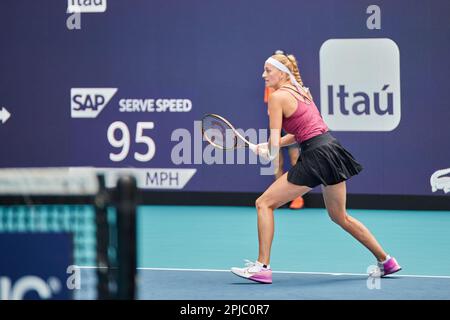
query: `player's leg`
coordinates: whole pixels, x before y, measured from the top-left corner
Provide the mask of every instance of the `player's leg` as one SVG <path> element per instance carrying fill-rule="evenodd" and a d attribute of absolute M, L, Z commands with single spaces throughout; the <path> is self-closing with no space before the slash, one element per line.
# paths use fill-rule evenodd
<path fill-rule="evenodd" d="M 295 185 L 287 181 L 288 172 L 274 182 L 256 201 L 258 228 L 259 250 L 258 260 L 255 262 L 248 261 L 244 268 L 233 267 L 231 270 L 236 275 L 246 279 L 262 283 L 268 284 L 272 283 L 272 272 L 270 266 L 270 253 L 274 231 L 274 222 L 273 211 L 280 206 L 298 196 L 308 192 L 311 188 L 304 186 Z"/>
<path fill-rule="evenodd" d="M 367 228 L 359 221 L 348 214 L 346 210 L 346 186 L 345 181 L 335 185 L 325 186 L 327 187 L 322 186 L 323 196 L 326 207 L 331 220 L 348 232 L 371 251 L 378 261 L 382 261 L 386 258 L 386 254 L 375 238 Z"/>
<path fill-rule="evenodd" d="M 328 212 L 331 219 L 349 233 L 367 248 L 376 257 L 380 271 L 382 276 L 396 272 L 401 270 L 401 267 L 393 257 L 388 256 L 371 232 L 359 221 L 349 215 L 346 210 L 346 186 L 345 181 L 335 185 L 325 186 L 327 187 L 322 186 L 324 201 Z"/>
<path fill-rule="evenodd" d="M 259 261 L 265 264 L 269 264 L 271 247 L 274 231 L 274 225 L 273 210 L 290 201 L 295 198 L 304 194 L 311 190 L 310 187 L 292 184 L 287 179 L 288 172 L 275 181 L 256 201 L 256 205 L 258 217 L 258 228 L 259 252 L 258 261 Z"/>

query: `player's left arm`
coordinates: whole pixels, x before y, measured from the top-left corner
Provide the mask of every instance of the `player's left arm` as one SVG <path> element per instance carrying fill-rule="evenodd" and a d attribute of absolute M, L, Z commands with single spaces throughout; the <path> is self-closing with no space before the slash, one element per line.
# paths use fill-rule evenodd
<path fill-rule="evenodd" d="M 287 134 L 282 137 L 281 136 L 280 143 L 280 147 L 290 146 L 296 144 L 296 142 L 295 135 L 291 134 Z"/>

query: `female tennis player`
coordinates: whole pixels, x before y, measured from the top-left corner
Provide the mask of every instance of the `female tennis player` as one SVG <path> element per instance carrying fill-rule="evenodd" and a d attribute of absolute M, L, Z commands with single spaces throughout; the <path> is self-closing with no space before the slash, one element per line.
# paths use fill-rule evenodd
<path fill-rule="evenodd" d="M 275 159 L 280 147 L 296 143 L 300 146 L 301 152 L 296 165 L 271 185 L 256 201 L 259 247 L 259 254 L 256 262 L 247 261 L 245 268 L 232 268 L 231 271 L 238 276 L 261 283 L 272 283 L 272 272 L 270 266 L 270 255 L 274 232 L 274 221 L 273 210 L 297 197 L 302 196 L 316 186 L 321 185 L 326 208 L 331 219 L 360 242 L 374 255 L 378 262 L 378 269 L 375 275 L 384 276 L 402 270 L 395 258 L 388 255 L 383 249 L 368 229 L 359 221 L 347 214 L 346 207 L 346 180 L 360 172 L 363 168 L 346 149 L 331 135 L 318 110 L 308 89 L 303 86 L 295 56 L 278 53 L 267 59 L 265 63 L 263 77 L 267 86 L 276 90 L 270 95 L 268 103 L 270 124 L 270 137 L 268 143 L 258 144 L 256 153 L 270 160 Z M 282 127 L 288 134 L 282 137 L 280 135 Z"/>

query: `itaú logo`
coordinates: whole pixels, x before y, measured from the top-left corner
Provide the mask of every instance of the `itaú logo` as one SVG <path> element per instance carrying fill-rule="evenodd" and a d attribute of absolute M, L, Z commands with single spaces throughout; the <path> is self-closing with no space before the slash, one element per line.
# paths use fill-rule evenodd
<path fill-rule="evenodd" d="M 330 129 L 337 131 L 392 131 L 399 125 L 401 117 L 400 72 L 399 50 L 395 42 L 389 39 L 330 39 L 322 44 L 320 52 L 321 114 Z"/>
<path fill-rule="evenodd" d="M 84 13 L 90 13 L 105 12 L 107 8 L 107 1 L 105 0 L 68 0 L 68 5 L 67 12 L 70 13 L 77 13 L 75 12 Z"/>
<path fill-rule="evenodd" d="M 60 280 L 54 277 L 50 277 L 47 282 L 39 277 L 30 275 L 28 276 L 24 276 L 20 278 L 14 283 L 12 283 L 11 279 L 7 277 L 0 277 L 0 300 L 22 300 L 26 294 L 32 291 L 36 292 L 40 299 L 50 299 L 52 295 L 56 294 L 60 292 L 62 288 Z"/>

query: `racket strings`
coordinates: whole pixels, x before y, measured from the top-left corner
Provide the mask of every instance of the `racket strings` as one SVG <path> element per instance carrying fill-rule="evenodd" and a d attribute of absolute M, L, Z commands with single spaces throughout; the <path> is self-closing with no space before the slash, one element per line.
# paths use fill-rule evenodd
<path fill-rule="evenodd" d="M 237 147 L 238 140 L 236 135 L 230 126 L 226 123 L 220 119 L 212 116 L 208 116 L 203 119 L 202 124 L 203 135 L 208 142 L 217 147 L 224 149 L 232 149 Z"/>

